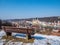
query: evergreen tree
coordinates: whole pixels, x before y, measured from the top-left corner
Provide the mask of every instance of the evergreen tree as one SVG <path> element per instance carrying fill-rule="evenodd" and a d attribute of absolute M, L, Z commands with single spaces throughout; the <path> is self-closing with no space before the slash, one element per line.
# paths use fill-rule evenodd
<path fill-rule="evenodd" d="M 0 29 L 2 29 L 2 20 L 0 18 Z"/>

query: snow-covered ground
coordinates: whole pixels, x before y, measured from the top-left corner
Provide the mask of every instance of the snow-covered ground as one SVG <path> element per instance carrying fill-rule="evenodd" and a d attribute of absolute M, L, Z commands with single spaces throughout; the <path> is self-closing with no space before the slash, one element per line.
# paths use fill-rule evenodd
<path fill-rule="evenodd" d="M 18 42 L 16 42 L 16 44 L 20 45 L 24 44 L 22 45 L 60 45 L 60 36 L 55 36 L 49 35 L 37 34 L 37 33 L 33 36 L 38 37 L 43 37 L 45 39 L 36 39 L 35 38 L 34 43 L 25 43 L 21 42 L 21 44 Z M 0 31 L 0 38 L 1 40 L 2 36 L 6 35 L 7 34 L 3 31 Z M 1 45 L 3 45 L 3 41 L 0 40 L 0 44 Z M 12 36 L 16 35 L 18 33 L 13 33 Z M 9 43 L 12 45 L 13 41 L 12 43 Z M 25 34 L 24 33 L 24 35 L 25 35 Z M 18 44 L 18 43 L 19 43 L 20 44 Z"/>
<path fill-rule="evenodd" d="M 0 31 L 0 39 L 3 38 L 1 37 L 6 35 L 7 34 L 3 31 L 4 30 Z"/>
<path fill-rule="evenodd" d="M 34 44 L 38 45 L 42 44 L 40 45 L 48 45 L 46 44 L 55 45 L 60 45 L 60 36 L 56 36 L 48 35 L 36 34 L 33 36 L 38 36 L 45 37 L 45 39 L 38 40 L 36 39 L 34 40 Z"/>
<path fill-rule="evenodd" d="M 49 39 L 60 40 L 60 36 L 56 36 L 50 35 L 45 35 L 36 33 L 34 36 L 45 37 L 47 39 Z"/>

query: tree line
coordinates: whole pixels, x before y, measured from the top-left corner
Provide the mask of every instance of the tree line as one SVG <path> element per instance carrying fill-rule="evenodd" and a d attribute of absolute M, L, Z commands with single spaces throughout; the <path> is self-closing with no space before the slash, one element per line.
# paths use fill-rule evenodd
<path fill-rule="evenodd" d="M 5 21 L 3 22 L 0 18 L 0 29 L 2 29 L 2 26 L 12 26 L 12 23 L 8 22 L 9 21 Z"/>

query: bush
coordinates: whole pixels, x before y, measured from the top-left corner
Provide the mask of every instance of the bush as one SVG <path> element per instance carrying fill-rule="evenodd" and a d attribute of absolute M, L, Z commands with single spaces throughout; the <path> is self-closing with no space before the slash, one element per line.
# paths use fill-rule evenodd
<path fill-rule="evenodd" d="M 7 22 L 5 22 L 1 25 L 6 26 L 12 26 L 12 24 L 11 23 L 6 21 Z"/>

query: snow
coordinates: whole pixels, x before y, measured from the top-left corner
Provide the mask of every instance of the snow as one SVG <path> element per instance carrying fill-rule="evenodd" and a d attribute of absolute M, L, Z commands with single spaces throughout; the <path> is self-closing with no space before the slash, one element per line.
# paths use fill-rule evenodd
<path fill-rule="evenodd" d="M 2 31 L 1 29 L 0 34 L 0 38 L 1 40 L 2 36 L 5 36 L 6 34 L 3 29 Z"/>
<path fill-rule="evenodd" d="M 1 42 L 0 45 L 3 45 L 3 42 Z"/>
<path fill-rule="evenodd" d="M 5 39 L 1 39 L 3 40 L 0 40 L 0 45 L 3 45 L 4 44 L 6 40 Z"/>
<path fill-rule="evenodd" d="M 10 42 L 9 45 L 22 45 L 24 43 L 20 42 Z M 8 45 L 8 44 L 7 43 L 7 45 Z"/>
<path fill-rule="evenodd" d="M 60 41 L 56 40 L 50 40 L 52 39 L 48 40 L 47 39 L 45 40 L 37 40 L 35 39 L 33 44 L 36 45 L 48 45 L 48 43 L 51 45 L 60 45 Z"/>
<path fill-rule="evenodd" d="M 54 45 L 60 45 L 60 36 L 47 35 L 39 34 L 35 33 L 37 34 L 34 34 L 34 36 L 41 37 L 45 38 L 43 39 L 35 39 L 33 43 L 29 43 L 17 42 L 11 42 L 10 45 L 14 45 L 12 44 L 15 43 L 15 45 L 23 45 L 21 44 L 26 45 L 49 45 L 47 44 Z M 6 35 L 7 34 L 3 31 L 4 30 L 0 31 L 0 39 L 3 38 L 1 37 Z M 0 40 L 0 45 L 3 45 L 4 41 L 3 43 L 4 40 Z M 18 33 L 13 33 L 12 36 L 16 35 Z M 27 34 L 22 34 L 25 35 Z M 23 38 L 22 36 L 21 38 Z M 20 34 L 20 33 L 19 32 L 19 34 Z"/>
<path fill-rule="evenodd" d="M 57 36 L 49 35 L 37 34 L 37 33 L 33 36 L 45 37 L 43 38 L 52 39 L 58 39 L 56 40 L 60 39 L 60 36 Z"/>
<path fill-rule="evenodd" d="M 56 36 L 48 35 L 36 34 L 33 36 L 39 36 L 47 38 L 45 39 L 39 40 L 35 39 L 34 42 L 34 44 L 38 45 L 42 44 L 40 45 L 47 45 L 48 42 L 50 45 L 60 45 L 60 36 Z"/>
<path fill-rule="evenodd" d="M 22 38 L 26 39 L 25 35 L 26 37 L 26 34 L 18 33 L 12 33 L 12 36 L 15 36 L 17 38 Z"/>

